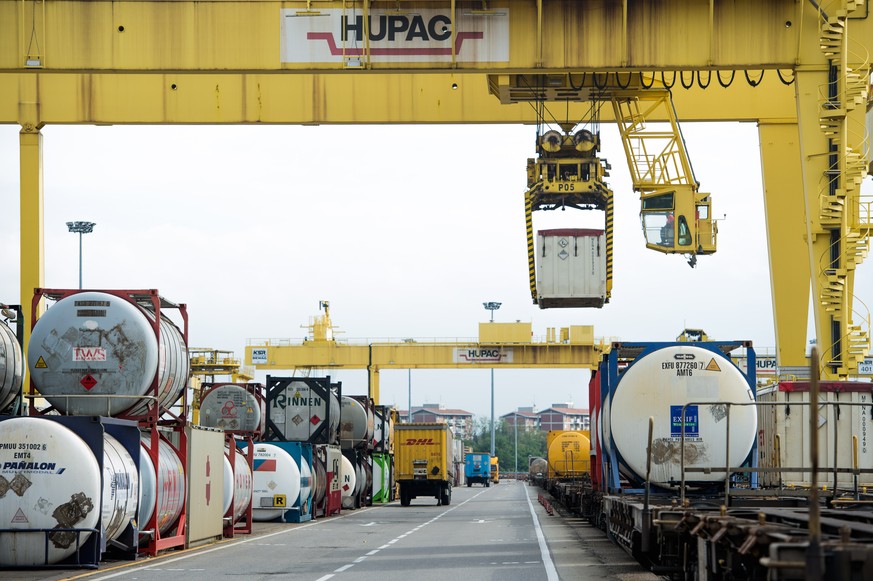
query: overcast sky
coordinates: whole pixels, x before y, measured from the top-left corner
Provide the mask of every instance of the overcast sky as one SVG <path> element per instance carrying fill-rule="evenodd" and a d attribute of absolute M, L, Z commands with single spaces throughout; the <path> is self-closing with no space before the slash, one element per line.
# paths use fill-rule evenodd
<path fill-rule="evenodd" d="M 75 288 L 78 283 L 78 236 L 68 232 L 64 222 L 84 219 L 98 224 L 84 239 L 84 288 L 156 288 L 168 299 L 189 305 L 191 346 L 233 350 L 241 358 L 249 338 L 303 338 L 321 300 L 328 300 L 342 340 L 422 338 L 475 339 L 479 322 L 488 320 L 482 301 L 502 301 L 494 320 L 532 322 L 534 335 L 544 338 L 547 327 L 594 324 L 595 336 L 634 341 L 672 341 L 685 327 L 704 328 L 715 339 L 751 339 L 759 349 L 773 348 L 774 340 L 758 140 L 755 124 L 682 124 L 700 189 L 713 195 L 713 214 L 720 218 L 718 252 L 690 268 L 684 258 L 647 251 L 639 223 L 639 198 L 633 189 L 616 127 L 602 127 L 603 156 L 613 165 L 609 182 L 616 198 L 614 285 L 611 302 L 602 309 L 537 309 L 529 295 L 523 202 L 526 158 L 534 156 L 534 126 L 164 126 L 48 126 L 44 130 L 46 288 Z M 19 205 L 18 126 L 0 126 L 0 302 L 29 304 L 30 297 L 19 297 Z M 496 416 L 533 403 L 542 409 L 555 402 L 571 402 L 586 408 L 588 371 L 496 370 Z M 481 415 L 490 414 L 490 375 L 483 371 L 412 371 L 412 405 L 435 401 Z M 407 408 L 407 371 L 386 371 L 381 376 L 382 402 Z M 586 212 L 570 211 L 534 214 L 534 228 L 588 226 Z M 858 270 L 856 294 L 873 306 L 870 260 Z M 366 393 L 364 371 L 339 373 L 346 393 Z M 869 177 L 863 187 L 871 194 Z"/>

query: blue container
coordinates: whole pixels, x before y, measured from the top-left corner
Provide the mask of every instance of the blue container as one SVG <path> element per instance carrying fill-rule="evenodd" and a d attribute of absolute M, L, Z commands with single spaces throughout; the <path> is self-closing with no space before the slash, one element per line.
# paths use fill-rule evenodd
<path fill-rule="evenodd" d="M 273 441 L 269 444 L 277 446 L 288 452 L 297 464 L 301 474 L 300 493 L 297 499 L 284 514 L 284 522 L 298 523 L 310 521 L 312 517 L 313 488 L 312 484 L 313 472 L 313 452 L 312 443 Z"/>
<path fill-rule="evenodd" d="M 468 488 L 474 484 L 479 483 L 489 487 L 491 479 L 491 457 L 489 453 L 467 453 L 465 460 L 465 477 Z"/>

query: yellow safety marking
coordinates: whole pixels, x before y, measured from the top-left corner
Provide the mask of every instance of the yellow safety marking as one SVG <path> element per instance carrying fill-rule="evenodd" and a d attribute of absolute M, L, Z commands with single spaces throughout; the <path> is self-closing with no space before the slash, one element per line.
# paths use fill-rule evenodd
<path fill-rule="evenodd" d="M 296 399 L 297 399 L 301 398 L 301 394 L 300 394 L 299 390 L 298 390 L 293 397 Z"/>
<path fill-rule="evenodd" d="M 42 369 L 47 368 L 47 366 L 42 356 L 40 356 L 34 366 L 36 368 Z"/>
<path fill-rule="evenodd" d="M 536 285 L 535 256 L 532 223 L 532 199 L 533 197 L 531 193 L 526 193 L 525 216 L 528 249 L 529 271 L 529 275 L 531 294 L 534 304 L 537 304 L 538 300 Z"/>
<path fill-rule="evenodd" d="M 613 210 L 614 212 L 612 192 L 610 192 L 606 200 L 605 217 L 605 231 L 606 253 L 606 285 L 605 302 L 607 302 L 611 296 L 611 291 L 613 283 Z"/>
<path fill-rule="evenodd" d="M 273 507 L 286 507 L 286 494 L 277 494 L 273 496 Z"/>
<path fill-rule="evenodd" d="M 721 371 L 721 370 L 714 358 L 713 358 L 705 368 L 706 370 L 713 371 Z"/>

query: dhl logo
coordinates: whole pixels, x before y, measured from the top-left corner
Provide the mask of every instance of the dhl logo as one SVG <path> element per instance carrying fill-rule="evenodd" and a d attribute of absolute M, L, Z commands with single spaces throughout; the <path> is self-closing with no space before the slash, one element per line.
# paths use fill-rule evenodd
<path fill-rule="evenodd" d="M 414 438 L 407 438 L 405 442 L 406 445 L 429 445 L 437 443 L 431 438 L 425 438 L 427 439 L 422 438 L 418 439 Z"/>

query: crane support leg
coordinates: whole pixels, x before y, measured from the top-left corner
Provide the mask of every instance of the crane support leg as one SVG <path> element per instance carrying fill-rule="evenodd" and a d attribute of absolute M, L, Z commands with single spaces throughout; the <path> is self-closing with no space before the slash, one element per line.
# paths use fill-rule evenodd
<path fill-rule="evenodd" d="M 45 274 L 44 261 L 45 252 L 44 243 L 44 185 L 42 159 L 42 133 L 37 129 L 26 125 L 20 132 L 20 215 L 21 224 L 20 237 L 20 304 L 29 305 L 34 295 L 34 289 L 44 287 Z M 24 327 L 24 347 L 26 352 L 31 329 L 30 312 L 26 309 L 25 314 L 26 321 Z"/>
<path fill-rule="evenodd" d="M 791 369 L 808 367 L 805 355 L 810 293 L 810 274 L 808 248 L 806 242 L 806 218 L 803 205 L 797 202 L 803 197 L 803 186 L 798 127 L 794 121 L 763 120 L 758 123 L 761 152 L 765 214 L 771 278 L 771 297 L 773 308 L 777 350 L 777 364 L 783 373 L 792 373 Z M 773 249 L 781 249 L 777 254 Z"/>
<path fill-rule="evenodd" d="M 530 191 L 525 193 L 525 216 L 527 243 L 529 267 L 529 279 L 531 294 L 533 300 L 533 304 L 537 304 L 536 274 L 535 261 L 534 240 L 532 222 L 532 209 L 533 197 Z"/>

